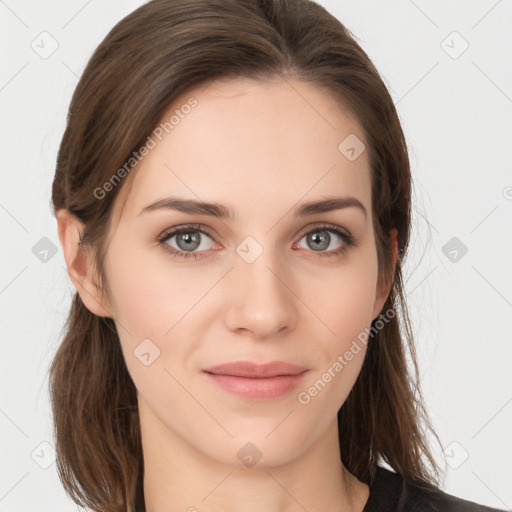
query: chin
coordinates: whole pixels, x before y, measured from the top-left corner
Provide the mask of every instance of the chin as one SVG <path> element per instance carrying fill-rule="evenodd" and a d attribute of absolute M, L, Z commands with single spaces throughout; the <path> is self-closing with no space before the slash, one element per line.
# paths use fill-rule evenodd
<path fill-rule="evenodd" d="M 279 422 L 272 421 L 272 428 L 255 429 L 248 427 L 246 435 L 237 435 L 233 438 L 225 439 L 225 444 L 218 440 L 217 448 L 212 453 L 210 444 L 208 451 L 210 457 L 222 463 L 242 468 L 264 468 L 277 467 L 291 462 L 305 451 L 308 447 L 303 438 L 298 434 L 302 430 L 290 423 L 287 428 L 275 427 Z M 209 438 L 207 442 L 211 443 L 213 439 Z"/>

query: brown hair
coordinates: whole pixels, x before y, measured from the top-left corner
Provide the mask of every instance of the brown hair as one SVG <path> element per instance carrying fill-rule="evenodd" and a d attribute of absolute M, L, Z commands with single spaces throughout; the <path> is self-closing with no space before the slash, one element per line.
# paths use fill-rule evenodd
<path fill-rule="evenodd" d="M 409 482 L 437 483 L 440 474 L 425 437 L 427 431 L 433 433 L 421 397 L 414 344 L 403 290 L 402 265 L 409 238 L 411 215 L 411 175 L 406 143 L 394 104 L 377 70 L 350 32 L 322 7 L 310 0 L 152 0 L 126 17 L 113 28 L 91 57 L 74 93 L 58 155 L 52 193 L 54 212 L 65 207 L 83 223 L 80 250 L 92 249 L 100 283 L 109 296 L 103 265 L 114 202 L 126 178 L 100 200 L 93 193 L 115 173 L 145 141 L 177 96 L 216 79 L 242 77 L 260 80 L 278 77 L 300 80 L 321 87 L 352 112 L 364 130 L 371 167 L 373 221 L 380 277 L 394 281 L 383 310 L 397 312 L 381 329 L 373 328 L 364 363 L 357 381 L 338 414 L 340 453 L 344 466 L 360 480 L 370 485 L 378 463 L 382 459 Z M 50 368 L 50 389 L 54 423 L 58 473 L 67 492 L 77 504 L 101 512 L 143 510 L 143 458 L 135 386 L 126 368 L 114 320 L 91 313 L 75 292 L 62 341 Z M 390 232 L 394 227 L 398 230 L 400 257 L 393 266 Z"/>

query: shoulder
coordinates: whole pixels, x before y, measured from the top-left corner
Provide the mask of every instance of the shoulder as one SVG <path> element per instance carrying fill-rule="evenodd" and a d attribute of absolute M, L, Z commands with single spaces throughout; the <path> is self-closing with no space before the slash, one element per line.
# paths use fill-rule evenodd
<path fill-rule="evenodd" d="M 405 482 L 399 474 L 378 466 L 375 480 L 370 486 L 370 495 L 363 512 L 491 512 L 504 512 L 500 510 L 485 506 L 453 496 L 432 485 L 424 484 L 420 486 Z"/>

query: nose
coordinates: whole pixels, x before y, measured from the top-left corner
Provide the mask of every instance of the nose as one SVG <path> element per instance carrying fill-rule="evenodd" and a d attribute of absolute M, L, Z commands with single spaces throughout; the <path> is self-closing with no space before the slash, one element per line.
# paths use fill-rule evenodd
<path fill-rule="evenodd" d="M 275 251 L 266 249 L 256 260 L 251 263 L 238 256 L 234 258 L 234 267 L 228 275 L 225 283 L 227 308 L 225 321 L 229 329 L 234 332 L 244 333 L 258 339 L 269 338 L 295 328 L 298 320 L 298 305 L 299 301 L 293 290 L 293 278 L 291 274 L 285 267 L 285 261 L 275 258 Z"/>

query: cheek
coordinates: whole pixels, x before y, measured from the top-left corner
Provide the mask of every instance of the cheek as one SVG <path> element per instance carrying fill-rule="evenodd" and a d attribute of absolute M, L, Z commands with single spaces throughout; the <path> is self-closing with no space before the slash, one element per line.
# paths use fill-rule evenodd
<path fill-rule="evenodd" d="M 375 280 L 371 271 L 363 266 L 358 269 L 354 267 L 346 268 L 325 281 L 324 294 L 320 294 L 309 282 L 310 293 L 314 293 L 311 303 L 315 305 L 318 318 L 311 321 L 311 338 L 315 340 L 316 365 L 311 375 L 297 393 L 297 402 L 309 412 L 327 419 L 335 416 L 350 392 L 360 372 L 366 353 L 369 330 L 371 326 L 373 308 L 375 300 Z"/>
<path fill-rule="evenodd" d="M 112 306 L 123 353 L 129 371 L 138 389 L 153 393 L 157 390 L 168 389 L 172 379 L 164 370 L 172 372 L 181 382 L 187 380 L 186 370 L 189 356 L 197 348 L 198 332 L 207 321 L 201 313 L 207 302 L 200 300 L 219 278 L 212 271 L 206 276 L 201 274 L 191 266 L 187 268 L 173 265 L 167 262 L 164 255 L 149 263 L 147 250 L 132 248 L 128 250 L 118 241 L 124 237 L 119 236 L 117 243 L 112 242 L 106 260 L 106 268 L 112 295 Z M 170 398 L 162 395 L 161 400 Z"/>
<path fill-rule="evenodd" d="M 334 348 L 341 349 L 362 331 L 371 324 L 376 295 L 377 265 L 371 258 L 365 258 L 364 254 L 356 260 L 351 260 L 337 267 L 332 267 L 301 278 L 301 289 L 300 296 L 317 318 L 315 324 L 323 324 L 330 345 Z"/>
<path fill-rule="evenodd" d="M 194 286 L 187 286 L 187 273 L 179 268 L 173 268 L 171 264 L 166 265 L 163 256 L 157 261 L 149 261 L 147 250 L 139 249 L 134 245 L 128 250 L 123 250 L 123 246 L 119 242 L 111 244 L 107 258 L 108 274 L 113 296 L 113 309 L 117 321 L 122 325 L 136 338 L 145 337 L 158 339 L 163 337 L 184 314 L 184 307 L 191 302 L 198 292 L 194 293 Z M 153 251 L 162 250 L 154 247 Z"/>
<path fill-rule="evenodd" d="M 313 280 L 310 275 L 302 281 L 303 297 L 310 297 L 308 304 L 317 317 L 311 320 L 311 337 L 315 340 L 317 359 L 313 374 L 301 388 L 297 396 L 298 402 L 308 410 L 324 411 L 328 417 L 334 416 L 345 400 L 357 379 L 366 354 L 369 330 L 371 325 L 375 299 L 377 272 L 376 260 L 370 254 L 359 253 L 358 258 L 327 272 L 323 271 L 322 275 L 316 274 Z"/>

